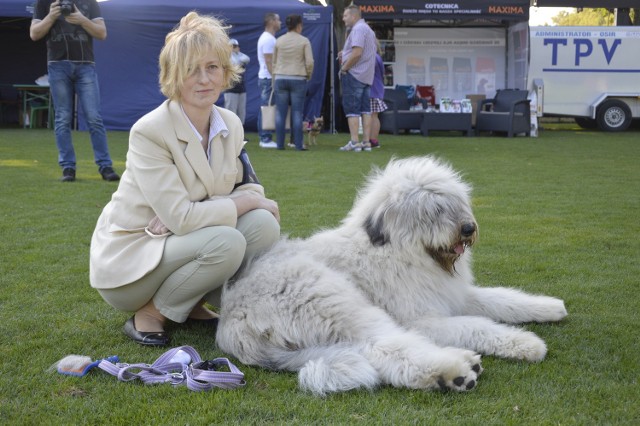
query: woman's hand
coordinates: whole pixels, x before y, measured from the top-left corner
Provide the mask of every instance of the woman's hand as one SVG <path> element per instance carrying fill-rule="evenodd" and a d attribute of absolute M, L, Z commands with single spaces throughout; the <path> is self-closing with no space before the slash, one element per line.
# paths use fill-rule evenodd
<path fill-rule="evenodd" d="M 248 193 L 230 198 L 236 205 L 238 216 L 239 217 L 252 210 L 259 209 L 264 209 L 272 213 L 278 222 L 280 222 L 280 217 L 278 205 L 275 201 L 253 193 Z"/>
<path fill-rule="evenodd" d="M 147 227 L 148 231 L 155 235 L 163 235 L 169 232 L 169 229 L 162 223 L 158 217 L 159 216 L 155 216 L 149 223 Z"/>

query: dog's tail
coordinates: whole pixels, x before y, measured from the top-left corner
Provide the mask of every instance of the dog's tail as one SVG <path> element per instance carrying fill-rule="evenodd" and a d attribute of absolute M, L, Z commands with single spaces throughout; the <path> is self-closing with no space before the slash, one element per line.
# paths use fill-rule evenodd
<path fill-rule="evenodd" d="M 346 344 L 337 344 L 332 346 L 305 348 L 293 351 L 288 351 L 273 349 L 275 353 L 270 353 L 269 358 L 273 360 L 278 359 L 278 369 L 294 370 L 299 372 L 299 387 L 316 395 L 322 396 L 328 393 L 339 392 L 363 387 L 370 390 L 380 383 L 379 374 L 355 346 Z"/>

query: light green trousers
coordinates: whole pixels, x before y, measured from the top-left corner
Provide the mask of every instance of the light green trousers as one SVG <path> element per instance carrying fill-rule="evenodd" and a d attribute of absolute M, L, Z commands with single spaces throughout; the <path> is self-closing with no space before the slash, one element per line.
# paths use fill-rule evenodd
<path fill-rule="evenodd" d="M 239 218 L 236 227 L 220 226 L 207 227 L 182 236 L 171 235 L 167 238 L 163 255 L 159 265 L 151 272 L 137 281 L 119 288 L 98 290 L 105 301 L 117 309 L 124 311 L 136 311 L 153 299 L 154 305 L 166 318 L 179 323 L 184 322 L 195 305 L 204 298 L 207 302 L 218 307 L 223 284 L 237 272 L 248 260 L 272 246 L 279 239 L 280 229 L 279 224 L 271 213 L 262 209 L 248 212 Z"/>

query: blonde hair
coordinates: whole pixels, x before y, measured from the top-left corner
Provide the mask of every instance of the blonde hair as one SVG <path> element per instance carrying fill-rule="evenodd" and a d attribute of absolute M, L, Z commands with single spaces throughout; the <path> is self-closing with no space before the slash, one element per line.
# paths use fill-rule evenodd
<path fill-rule="evenodd" d="M 232 46 L 230 46 L 227 31 L 229 27 L 224 25 L 221 21 L 213 17 L 199 14 L 195 11 L 191 11 L 181 19 L 179 24 L 166 36 L 164 45 L 159 55 L 159 82 L 161 92 L 168 98 L 172 100 L 178 99 L 184 83 L 198 64 L 209 52 L 213 52 L 217 57 L 224 72 L 224 80 L 223 89 L 228 89 L 240 80 L 242 70 L 239 66 L 232 64 L 231 59 Z"/>

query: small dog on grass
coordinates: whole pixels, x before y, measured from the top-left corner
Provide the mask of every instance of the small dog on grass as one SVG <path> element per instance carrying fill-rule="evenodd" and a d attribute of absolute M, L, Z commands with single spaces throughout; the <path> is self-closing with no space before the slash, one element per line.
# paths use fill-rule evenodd
<path fill-rule="evenodd" d="M 303 131 L 308 135 L 307 139 L 307 143 L 303 144 L 303 148 L 308 149 L 310 145 L 317 145 L 316 139 L 319 133 L 321 132 L 324 125 L 324 121 L 322 116 L 316 118 L 312 121 L 303 121 L 302 125 Z M 295 148 L 295 144 L 291 141 L 286 145 L 291 148 Z"/>
<path fill-rule="evenodd" d="M 322 116 L 316 118 L 312 121 L 307 122 L 303 122 L 304 130 L 308 135 L 308 140 L 307 145 L 317 145 L 317 137 L 322 130 L 324 125 L 324 121 Z"/>

